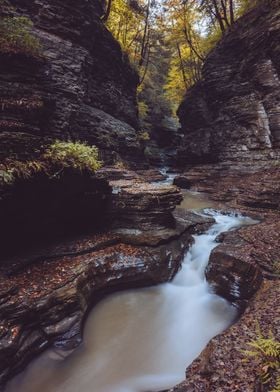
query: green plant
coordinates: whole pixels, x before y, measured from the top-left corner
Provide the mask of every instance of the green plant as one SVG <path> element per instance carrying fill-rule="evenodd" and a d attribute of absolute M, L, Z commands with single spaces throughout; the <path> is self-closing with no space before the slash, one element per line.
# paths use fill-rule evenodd
<path fill-rule="evenodd" d="M 143 101 L 139 101 L 138 104 L 139 117 L 143 122 L 147 116 L 148 112 L 148 105 Z"/>
<path fill-rule="evenodd" d="M 80 142 L 66 142 L 57 140 L 47 148 L 45 152 L 40 155 L 37 160 L 20 161 L 16 159 L 7 159 L 2 163 L 0 165 L 0 185 L 11 185 L 18 179 L 28 179 L 33 177 L 37 173 L 42 172 L 49 176 L 57 176 L 62 172 L 64 168 L 72 168 L 81 171 L 88 170 L 93 172 L 100 168 L 102 164 L 98 159 L 98 149 L 94 146 L 88 146 L 87 144 Z"/>
<path fill-rule="evenodd" d="M 274 261 L 272 267 L 273 265 L 273 270 L 275 273 L 280 275 L 280 260 L 276 260 Z"/>
<path fill-rule="evenodd" d="M 270 392 L 280 392 L 280 343 L 273 335 L 271 331 L 268 336 L 269 337 L 264 337 L 261 332 L 258 325 L 257 331 L 257 335 L 256 339 L 252 340 L 248 344 L 252 349 L 243 351 L 246 357 L 245 362 L 252 360 L 256 361 L 259 371 L 259 377 L 262 383 L 263 384 L 267 384 L 273 388 Z"/>
<path fill-rule="evenodd" d="M 118 160 L 115 163 L 114 161 L 113 167 L 117 169 L 128 169 L 128 168 L 127 164 L 124 161 Z"/>
<path fill-rule="evenodd" d="M 33 25 L 32 21 L 26 17 L 16 16 L 12 17 L 8 16 L 0 18 L 0 51 L 9 53 L 14 52 L 23 52 L 30 55 L 36 56 L 40 55 L 41 47 L 39 40 L 32 34 L 31 29 Z"/>
<path fill-rule="evenodd" d="M 142 141 L 146 141 L 150 140 L 150 136 L 148 132 L 146 131 L 142 131 L 144 132 L 139 133 L 138 137 L 140 141 L 141 140 Z"/>
<path fill-rule="evenodd" d="M 30 178 L 35 174 L 45 169 L 44 163 L 39 161 L 28 161 L 24 162 L 16 160 L 6 160 L 5 163 L 0 165 L 0 184 L 5 185 L 10 185 L 14 183 L 17 178 L 22 179 L 26 179 Z"/>
<path fill-rule="evenodd" d="M 98 170 L 102 165 L 98 158 L 98 149 L 94 146 L 90 146 L 85 143 L 81 142 L 68 142 L 56 140 L 52 145 L 50 145 L 43 156 L 43 158 L 49 162 L 49 165 L 55 165 L 59 167 L 64 168 L 70 167 L 81 171 L 85 170 L 94 171 Z"/>

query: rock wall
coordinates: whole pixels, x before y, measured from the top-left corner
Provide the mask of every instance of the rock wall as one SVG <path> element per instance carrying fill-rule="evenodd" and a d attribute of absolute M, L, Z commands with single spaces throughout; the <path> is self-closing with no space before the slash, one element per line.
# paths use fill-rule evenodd
<path fill-rule="evenodd" d="M 194 233 L 199 233 L 214 223 L 212 218 L 203 217 L 191 212 L 172 211 L 183 197 L 177 187 L 152 185 L 141 181 L 133 172 L 124 174 L 130 179 L 108 180 L 112 176 L 121 176 L 121 172 L 106 172 L 104 169 L 94 181 L 105 182 L 106 176 L 113 191 L 112 198 L 107 210 L 113 221 L 108 227 L 69 237 L 65 240 L 56 237 L 56 241 L 43 246 L 37 243 L 37 247 L 20 252 L 20 254 L 5 258 L 0 264 L 0 391 L 4 383 L 23 368 L 38 354 L 51 345 L 64 349 L 73 349 L 81 343 L 83 326 L 85 317 L 91 306 L 98 302 L 104 295 L 118 290 L 153 285 L 170 280 L 179 269 L 185 251 L 192 242 Z M 98 206 L 105 217 L 105 210 L 99 201 Z M 97 214 L 89 208 L 88 212 Z"/>
<path fill-rule="evenodd" d="M 132 163 L 140 162 L 143 157 L 136 130 L 138 126 L 136 95 L 138 76 L 131 67 L 127 57 L 102 23 L 100 18 L 104 11 L 104 2 L 100 0 L 87 1 L 59 0 L 9 0 L 12 8 L 1 5 L 1 14 L 28 16 L 34 24 L 32 32 L 39 40 L 41 47 L 40 56 L 31 56 L 21 51 L 10 53 L 0 51 L 0 132 L 6 141 L 10 141 L 10 151 L 17 148 L 18 141 L 14 141 L 15 132 L 21 136 L 32 135 L 38 137 L 46 136 L 56 138 L 85 140 L 99 147 L 103 160 L 111 162 L 119 156 Z M 0 148 L 0 157 L 6 157 L 6 150 Z M 31 147 L 34 141 L 32 137 Z"/>
<path fill-rule="evenodd" d="M 279 158 L 280 136 L 280 6 L 278 1 L 265 1 L 261 5 L 238 20 L 216 47 L 209 55 L 204 66 L 202 80 L 188 92 L 178 111 L 184 137 L 184 145 L 180 152 L 180 162 L 185 163 L 199 163 L 216 162 L 229 160 L 250 165 L 254 161 L 260 164 L 266 164 L 272 160 Z"/>

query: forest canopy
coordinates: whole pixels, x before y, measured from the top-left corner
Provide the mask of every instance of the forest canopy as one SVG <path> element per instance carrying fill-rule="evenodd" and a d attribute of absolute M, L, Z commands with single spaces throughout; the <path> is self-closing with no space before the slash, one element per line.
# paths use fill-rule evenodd
<path fill-rule="evenodd" d="M 128 55 L 133 66 L 138 70 L 140 77 L 138 93 L 140 121 L 142 129 L 149 132 L 156 126 L 165 126 L 160 122 L 165 122 L 175 115 L 178 106 L 187 90 L 201 78 L 201 72 L 206 56 L 236 20 L 250 8 L 256 5 L 258 0 L 108 0 L 106 10 L 103 19 L 109 29 L 120 43 L 122 48 Z"/>

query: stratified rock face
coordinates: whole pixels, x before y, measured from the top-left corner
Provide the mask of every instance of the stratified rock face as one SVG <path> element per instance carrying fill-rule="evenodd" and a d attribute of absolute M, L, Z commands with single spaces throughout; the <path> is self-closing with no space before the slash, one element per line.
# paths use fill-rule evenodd
<path fill-rule="evenodd" d="M 246 355 L 245 350 L 252 351 L 251 342 L 259 338 L 258 331 L 260 329 L 266 338 L 270 338 L 272 332 L 276 339 L 279 337 L 279 323 L 280 319 L 279 304 L 280 286 L 277 282 L 267 281 L 262 286 L 254 299 L 249 305 L 241 319 L 228 330 L 212 339 L 206 348 L 187 370 L 186 375 L 186 381 L 169 391 L 170 392 L 246 392 L 269 391 L 276 390 L 274 376 L 265 384 L 261 383 L 260 370 L 262 366 L 258 360 L 254 360 L 248 354 Z"/>
<path fill-rule="evenodd" d="M 19 371 L 37 354 L 53 344 L 63 349 L 72 349 L 81 343 L 84 317 L 90 307 L 105 295 L 116 290 L 139 287 L 165 282 L 173 277 L 180 266 L 185 250 L 192 241 L 192 234 L 200 231 L 212 224 L 214 220 L 189 212 L 175 214 L 176 226 L 173 230 L 166 228 L 165 237 L 160 239 L 155 229 L 147 235 L 139 230 L 132 233 L 114 230 L 85 235 L 19 256 L 8 259 L 0 267 L 0 385 Z M 168 192 L 163 188 L 161 197 Z M 151 188 L 147 195 L 148 200 L 151 194 Z M 140 199 L 146 200 L 142 192 Z"/>
<path fill-rule="evenodd" d="M 229 160 L 238 161 L 256 161 L 265 163 L 279 157 L 280 138 L 280 6 L 278 0 L 266 2 L 243 17 L 238 21 L 209 55 L 204 67 L 202 80 L 189 91 L 179 109 L 178 113 L 184 134 L 184 146 L 181 151 L 180 156 L 182 162 L 201 163 Z"/>
<path fill-rule="evenodd" d="M 23 53 L 0 53 L 0 133 L 6 132 L 6 139 L 17 131 L 38 136 L 47 136 L 54 138 L 71 138 L 87 141 L 98 146 L 101 151 L 103 160 L 109 161 L 118 156 L 132 162 L 139 161 L 143 158 L 136 130 L 138 126 L 136 98 L 137 74 L 132 69 L 126 56 L 100 20 L 104 5 L 103 1 L 97 0 L 90 1 L 82 0 L 78 2 L 73 0 L 64 1 L 60 0 L 10 0 L 17 14 L 26 16 L 34 22 L 33 34 L 37 37 L 42 47 L 40 57 L 27 56 Z M 3 8 L 5 15 L 13 12 Z"/>

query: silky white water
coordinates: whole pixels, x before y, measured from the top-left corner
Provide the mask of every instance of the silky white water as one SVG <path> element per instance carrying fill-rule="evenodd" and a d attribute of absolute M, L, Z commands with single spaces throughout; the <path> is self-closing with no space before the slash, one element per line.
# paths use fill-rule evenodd
<path fill-rule="evenodd" d="M 83 346 L 64 360 L 62 354 L 51 350 L 42 355 L 31 364 L 25 372 L 15 378 L 7 387 L 7 392 L 133 392 L 158 391 L 174 386 L 185 378 L 185 369 L 199 354 L 211 338 L 220 333 L 231 324 L 235 316 L 235 309 L 223 299 L 212 293 L 205 279 L 204 274 L 211 250 L 217 245 L 215 238 L 221 233 L 252 222 L 246 217 L 228 216 L 212 212 L 216 222 L 205 234 L 194 236 L 195 242 L 186 255 L 181 269 L 172 282 L 149 288 L 117 293 L 103 300 L 91 313 L 86 324 Z"/>

